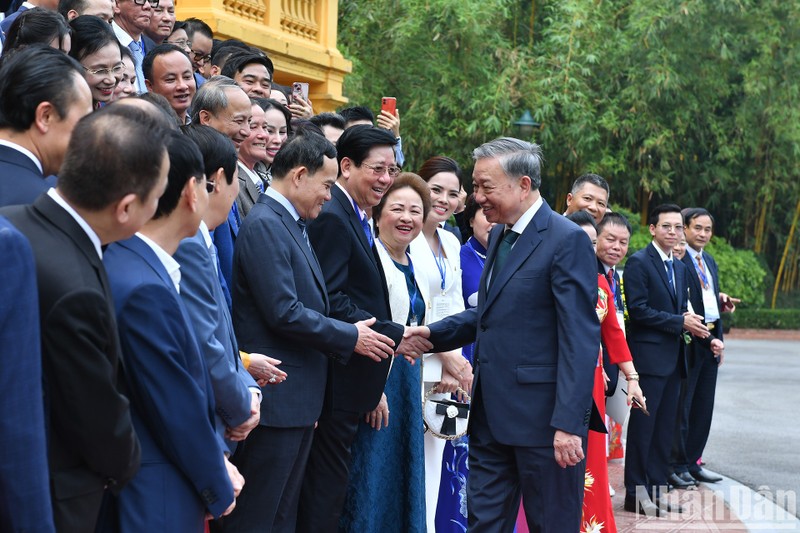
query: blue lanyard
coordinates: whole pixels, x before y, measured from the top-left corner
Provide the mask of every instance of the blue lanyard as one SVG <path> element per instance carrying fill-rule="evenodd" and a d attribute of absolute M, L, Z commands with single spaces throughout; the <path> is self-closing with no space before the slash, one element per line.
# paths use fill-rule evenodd
<path fill-rule="evenodd" d="M 468 241 L 466 244 L 472 252 L 475 257 L 479 263 L 481 268 L 482 270 L 485 264 L 486 257 L 485 255 L 481 255 L 474 247 L 471 242 Z"/>
<path fill-rule="evenodd" d="M 439 248 L 438 255 L 431 250 L 439 272 L 441 279 L 441 289 L 443 293 L 445 292 L 447 264 L 446 260 L 443 255 L 443 251 L 442 242 L 437 230 L 436 236 L 439 242 Z M 413 276 L 413 270 L 412 273 Z"/>
<path fill-rule="evenodd" d="M 409 263 L 409 268 L 411 273 L 411 277 L 414 287 L 414 292 L 409 294 L 410 312 L 414 320 L 418 319 L 416 315 L 415 305 L 417 300 L 418 292 L 414 271 L 413 263 L 410 255 L 408 251 L 405 253 Z"/>
<path fill-rule="evenodd" d="M 704 290 L 710 287 L 708 278 L 706 274 L 700 266 L 699 262 L 696 261 L 694 257 L 692 262 L 697 273 L 703 285 Z M 702 262 L 702 252 L 700 255 L 700 259 Z"/>

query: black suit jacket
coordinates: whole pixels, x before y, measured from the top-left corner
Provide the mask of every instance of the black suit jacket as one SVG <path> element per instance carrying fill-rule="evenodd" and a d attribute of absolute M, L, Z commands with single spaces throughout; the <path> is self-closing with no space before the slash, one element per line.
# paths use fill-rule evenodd
<path fill-rule="evenodd" d="M 90 239 L 74 219 L 48 195 L 41 195 L 31 206 L 17 206 L 0 210 L 30 241 L 36 261 L 41 325 L 43 373 L 49 447 L 49 465 L 57 528 L 67 530 L 93 529 L 105 485 L 117 491 L 137 472 L 140 458 L 140 446 L 133 428 L 128 400 L 121 392 L 121 355 L 114 312 L 105 268 Z M 93 513 L 85 507 L 70 515 L 71 498 L 95 498 L 97 506 Z M 67 507 L 66 515 L 58 511 L 61 505 Z"/>
<path fill-rule="evenodd" d="M 681 261 L 686 265 L 689 294 L 689 300 L 695 313 L 701 316 L 705 316 L 705 310 L 703 300 L 701 283 L 694 266 L 695 259 L 691 257 L 688 249 Z M 714 294 L 717 302 L 719 302 L 719 281 L 718 266 L 712 256 L 706 252 L 702 252 L 702 256 L 708 268 L 707 273 L 710 277 L 713 283 Z M 713 339 L 717 338 L 723 340 L 722 320 L 720 318 L 713 322 L 713 328 L 710 336 L 702 340 L 694 336 L 692 344 L 697 343 L 710 350 L 710 344 Z"/>
<path fill-rule="evenodd" d="M 294 218 L 277 200 L 262 194 L 240 229 L 234 255 L 234 325 L 240 345 L 244 351 L 269 354 L 282 361 L 281 366 L 287 373 L 287 383 L 262 388 L 261 425 L 275 427 L 311 427 L 320 415 L 325 394 L 329 357 L 347 362 L 356 344 L 358 334 L 354 325 L 327 318 L 329 303 L 323 273 Z"/>
<path fill-rule="evenodd" d="M 687 310 L 688 293 L 687 288 L 687 274 L 685 266 L 682 262 L 673 260 L 675 287 L 674 294 L 669 288 L 666 269 L 652 241 L 648 246 L 632 255 L 627 262 L 624 273 L 624 289 L 627 308 L 630 321 L 627 336 L 634 363 L 640 373 L 658 376 L 669 376 L 678 365 L 685 365 L 682 346 L 683 315 Z"/>
<path fill-rule="evenodd" d="M 391 321 L 391 314 L 386 283 L 377 255 L 369 243 L 352 205 L 345 194 L 337 185 L 332 188 L 332 199 L 326 203 L 319 217 L 309 225 L 308 234 L 318 258 L 324 274 L 330 302 L 330 317 L 352 323 L 373 317 L 377 319 L 373 329 L 393 339 L 397 345 L 401 340 L 404 327 Z M 391 359 L 387 358 L 378 363 L 361 356 L 351 357 L 347 365 L 331 364 L 328 384 L 330 399 L 334 408 L 355 412 L 366 412 L 376 407 L 383 391 L 390 366 Z"/>
<path fill-rule="evenodd" d="M 0 145 L 0 207 L 12 205 L 30 204 L 42 193 L 52 186 L 46 181 L 42 173 L 33 161 L 23 153 L 9 147 Z"/>

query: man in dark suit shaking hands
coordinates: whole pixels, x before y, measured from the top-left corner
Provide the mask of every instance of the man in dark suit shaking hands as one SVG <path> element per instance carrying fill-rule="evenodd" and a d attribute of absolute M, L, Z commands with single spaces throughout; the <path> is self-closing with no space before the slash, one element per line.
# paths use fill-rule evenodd
<path fill-rule="evenodd" d="M 387 130 L 361 124 L 346 130 L 337 142 L 338 179 L 331 192 L 332 199 L 324 206 L 320 215 L 309 227 L 308 234 L 322 268 L 328 293 L 331 317 L 351 323 L 376 317 L 373 329 L 391 338 L 398 353 L 417 358 L 431 346 L 424 338 L 401 343 L 405 327 L 391 321 L 387 287 L 378 259 L 368 213 L 377 205 L 399 172 L 394 157 L 395 137 Z M 329 366 L 325 403 L 315 435 L 301 497 L 298 525 L 299 532 L 336 531 L 345 497 L 351 454 L 351 445 L 356 435 L 360 418 L 378 405 L 389 372 L 391 357 L 377 362 L 361 357 L 350 357 L 348 361 L 335 362 Z"/>
<path fill-rule="evenodd" d="M 430 325 L 430 338 L 437 353 L 475 341 L 475 373 L 470 431 L 470 474 L 468 482 L 468 527 L 471 532 L 513 531 L 521 493 L 530 530 L 560 532 L 579 531 L 584 479 L 584 449 L 591 411 L 593 375 L 600 345 L 600 329 L 595 310 L 598 295 L 595 252 L 588 237 L 579 227 L 551 210 L 539 193 L 541 152 L 537 145 L 511 138 L 501 138 L 484 144 L 473 152 L 475 163 L 473 178 L 475 197 L 489 221 L 497 223 L 490 236 L 486 265 L 479 287 L 477 307 Z"/>
<path fill-rule="evenodd" d="M 288 375 L 285 384 L 264 387 L 260 424 L 240 447 L 233 459 L 248 481 L 235 512 L 224 520 L 226 532 L 294 532 L 301 487 L 314 434 L 314 426 L 322 410 L 330 357 L 334 364 L 346 364 L 357 357 L 373 365 L 394 355 L 393 340 L 370 329 L 374 317 L 353 324 L 329 318 L 330 305 L 323 272 L 307 237 L 306 223 L 317 218 L 324 203 L 329 200 L 337 177 L 336 149 L 321 135 L 309 133 L 294 138 L 281 148 L 272 165 L 273 184 L 259 198 L 242 225 L 234 254 L 234 325 L 242 349 L 249 352 L 268 353 L 282 361 Z"/>
<path fill-rule="evenodd" d="M 700 316 L 687 312 L 687 271 L 683 263 L 673 259 L 672 250 L 683 235 L 683 221 L 679 206 L 671 204 L 654 207 L 649 216 L 649 230 L 654 239 L 650 244 L 630 257 L 624 271 L 624 289 L 629 317 L 628 341 L 635 365 L 641 375 L 641 388 L 647 392 L 650 416 L 645 416 L 641 410 L 633 409 L 629 421 L 625 470 L 625 510 L 659 516 L 662 512 L 681 511 L 679 507 L 660 501 L 662 487 L 666 487 L 669 470 L 669 457 L 676 422 L 681 376 L 685 371 L 682 334 L 684 330 L 703 338 L 708 337 L 708 331 Z"/>

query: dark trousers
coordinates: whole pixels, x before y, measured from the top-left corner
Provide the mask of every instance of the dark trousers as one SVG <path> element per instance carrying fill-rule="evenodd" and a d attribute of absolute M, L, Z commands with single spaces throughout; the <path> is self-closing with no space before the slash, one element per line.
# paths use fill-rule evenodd
<path fill-rule="evenodd" d="M 701 457 L 709 436 L 712 420 L 718 369 L 718 362 L 711 351 L 698 344 L 694 346 L 692 355 L 689 360 L 688 375 L 682 385 L 681 405 L 679 411 L 679 420 L 676 432 L 672 459 L 674 472 L 699 471 L 700 467 L 697 463 Z"/>
<path fill-rule="evenodd" d="M 473 400 L 470 424 L 469 473 L 467 490 L 468 512 L 468 531 L 472 533 L 495 532 L 513 532 L 521 495 L 530 532 L 547 532 L 560 533 L 579 530 L 583 497 L 585 462 L 562 470 L 555 461 L 553 447 L 521 447 L 504 445 L 495 440 L 490 430 L 478 387 Z"/>
<path fill-rule="evenodd" d="M 650 416 L 646 416 L 638 409 L 631 409 L 627 435 L 627 445 L 624 476 L 626 491 L 626 497 L 644 499 L 645 495 L 651 498 L 659 498 L 661 488 L 666 486 L 666 479 L 670 471 L 670 455 L 676 423 L 680 391 L 680 373 L 677 367 L 669 376 L 655 376 L 641 374 L 640 385 L 647 399 L 647 406 Z"/>
<path fill-rule="evenodd" d="M 333 410 L 325 406 L 313 436 L 314 437 L 302 486 L 296 532 L 301 533 L 321 533 L 336 532 L 346 495 L 351 458 L 351 448 L 357 434 L 359 421 L 364 414 L 347 411 Z"/>
<path fill-rule="evenodd" d="M 239 447 L 231 459 L 245 479 L 245 484 L 237 500 L 234 511 L 220 521 L 221 531 L 233 533 L 295 532 L 300 490 L 313 437 L 313 426 L 301 428 L 278 428 L 258 425 Z"/>

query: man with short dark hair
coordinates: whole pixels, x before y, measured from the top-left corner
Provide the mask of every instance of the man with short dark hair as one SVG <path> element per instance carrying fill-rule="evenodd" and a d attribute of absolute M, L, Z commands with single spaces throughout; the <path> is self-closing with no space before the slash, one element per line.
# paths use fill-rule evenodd
<path fill-rule="evenodd" d="M 268 98 L 270 94 L 274 68 L 271 60 L 264 55 L 247 52 L 231 54 L 220 74 L 231 78 L 251 97 Z"/>
<path fill-rule="evenodd" d="M 29 240 L 35 254 L 39 292 L 44 392 L 47 426 L 50 478 L 54 519 L 57 531 L 94 532 L 106 488 L 117 495 L 138 469 L 141 449 L 133 427 L 126 391 L 125 379 L 111 290 L 102 261 L 103 245 L 132 236 L 152 215 L 165 185 L 168 163 L 164 142 L 166 132 L 148 113 L 130 106 L 111 106 L 86 116 L 75 127 L 59 177 L 58 187 L 40 196 L 32 205 L 11 207 L 0 210 Z"/>
<path fill-rule="evenodd" d="M 329 200 L 337 175 L 336 150 L 323 136 L 311 133 L 296 137 L 283 146 L 273 161 L 273 181 L 250 212 L 241 229 L 235 252 L 234 323 L 244 350 L 270 353 L 292 369 L 290 377 L 294 384 L 264 389 L 261 422 L 233 459 L 248 479 L 248 485 L 241 495 L 237 510 L 225 522 L 225 531 L 295 531 L 299 498 L 314 433 L 314 426 L 322 411 L 329 364 L 346 365 L 356 354 L 377 361 L 393 356 L 392 340 L 369 329 L 374 317 L 352 324 L 328 318 L 330 307 L 323 272 L 308 240 L 305 224 L 316 219 L 324 203 Z"/>
<path fill-rule="evenodd" d="M 113 20 L 114 14 L 114 0 L 60 0 L 58 6 L 58 11 L 65 19 L 69 21 L 82 15 L 91 15 L 96 16 L 109 23 Z"/>
<path fill-rule="evenodd" d="M 671 505 L 661 499 L 666 490 L 671 446 L 676 423 L 681 376 L 685 371 L 683 330 L 704 339 L 709 334 L 702 317 L 687 311 L 688 294 L 687 270 L 682 262 L 673 260 L 672 249 L 683 234 L 683 220 L 679 206 L 665 203 L 653 209 L 649 216 L 649 230 L 654 239 L 649 245 L 631 256 L 627 261 L 624 274 L 624 288 L 629 320 L 627 337 L 634 363 L 640 375 L 641 388 L 647 395 L 648 416 L 638 409 L 631 410 L 628 429 L 625 469 L 625 510 L 655 516 L 670 512 L 682 512 L 680 506 Z"/>
<path fill-rule="evenodd" d="M 207 78 L 210 78 L 210 63 L 213 44 L 213 32 L 208 24 L 197 18 L 192 17 L 185 20 L 185 29 L 188 39 L 191 44 L 190 58 L 196 73 L 195 77 L 198 88 L 204 84 Z"/>
<path fill-rule="evenodd" d="M 391 321 L 387 287 L 377 255 L 373 231 L 366 212 L 379 203 L 399 172 L 394 159 L 394 136 L 388 131 L 370 126 L 356 126 L 345 131 L 337 144 L 337 156 L 339 163 L 338 180 L 332 191 L 333 199 L 324 206 L 321 213 L 309 227 L 308 234 L 320 263 L 330 303 L 330 317 L 353 324 L 374 317 L 378 320 L 372 327 L 378 332 L 391 338 L 398 353 L 417 358 L 430 349 L 430 342 L 412 339 L 412 343 L 401 343 L 405 327 Z M 372 411 L 379 404 L 391 362 L 390 358 L 376 362 L 363 357 L 350 357 L 347 364 L 333 364 L 329 373 L 325 401 L 314 438 L 306 475 L 303 484 L 297 530 L 303 532 L 336 531 L 344 502 L 351 458 L 351 447 L 358 430 L 358 425 L 365 413 Z"/>
<path fill-rule="evenodd" d="M 310 118 L 309 121 L 321 128 L 326 138 L 335 145 L 345 128 L 345 122 L 343 117 L 339 114 L 326 112 L 327 113 L 321 113 Z"/>
<path fill-rule="evenodd" d="M 189 110 L 196 91 L 196 87 L 191 62 L 185 53 L 175 45 L 167 43 L 157 46 L 149 51 L 143 62 L 143 70 L 148 90 L 161 95 L 167 99 L 181 124 L 185 124 L 189 116 Z"/>
<path fill-rule="evenodd" d="M 235 505 L 235 496 L 241 488 L 241 477 L 225 456 L 225 444 L 215 431 L 214 414 L 215 404 L 207 366 L 198 346 L 189 316 L 180 298 L 181 269 L 173 256 L 182 239 L 195 234 L 208 204 L 208 197 L 202 155 L 194 141 L 177 132 L 171 132 L 165 142 L 169 156 L 169 173 L 164 193 L 158 201 L 154 216 L 132 238 L 112 244 L 104 257 L 119 324 L 120 339 L 125 359 L 127 384 L 130 390 L 133 421 L 142 444 L 142 461 L 144 465 L 118 497 L 119 530 L 132 532 L 163 531 L 203 531 L 207 515 L 217 518 L 230 512 Z M 113 528 L 113 519 L 106 526 Z"/>
<path fill-rule="evenodd" d="M 622 296 L 621 280 L 616 266 L 626 257 L 632 231 L 630 223 L 624 215 L 614 212 L 607 212 L 597 226 L 597 239 L 596 250 L 598 273 L 606 277 L 614 298 L 614 302 L 617 314 L 616 318 L 624 332 L 625 329 L 624 318 L 624 302 Z M 608 379 L 607 384 L 606 396 L 613 395 L 617 387 L 619 376 L 618 366 L 611 363 L 607 349 L 603 345 L 603 368 Z"/>
<path fill-rule="evenodd" d="M 376 125 L 381 128 L 391 131 L 396 138 L 396 142 L 394 150 L 395 154 L 396 164 L 402 167 L 405 161 L 402 145 L 402 139 L 400 135 L 400 124 L 399 111 L 396 110 L 394 115 L 382 109 L 376 123 L 376 118 L 372 111 L 368 108 L 363 106 L 356 106 L 342 109 L 338 113 L 344 118 L 345 124 L 345 129 L 358 125 Z"/>
<path fill-rule="evenodd" d="M 609 186 L 606 180 L 599 175 L 589 173 L 581 176 L 574 181 L 571 191 L 567 194 L 566 201 L 567 207 L 565 215 L 582 210 L 590 213 L 598 225 L 606 213 L 610 192 Z"/>
<path fill-rule="evenodd" d="M 92 110 L 92 97 L 81 66 L 76 60 L 49 46 L 40 44 L 29 46 L 5 58 L 0 69 L 0 206 L 31 203 L 52 185 L 44 179 L 59 172 L 75 123 Z"/>
<path fill-rule="evenodd" d="M 148 51 L 143 40 L 143 33 L 149 26 L 154 7 L 159 6 L 159 0 L 115 0 L 114 15 L 112 27 L 121 45 L 130 49 L 133 56 L 136 75 L 136 87 L 138 93 L 146 93 L 147 89 L 142 68 L 144 58 Z"/>
<path fill-rule="evenodd" d="M 687 348 L 687 375 L 681 400 L 672 458 L 674 474 L 687 483 L 704 482 L 709 483 L 721 481 L 723 479 L 706 471 L 698 464 L 710 432 L 718 370 L 724 359 L 723 332 L 721 314 L 722 308 L 718 267 L 712 255 L 704 250 L 711 240 L 714 229 L 714 220 L 710 212 L 703 208 L 691 208 L 684 211 L 683 218 L 686 241 L 686 251 L 682 260 L 688 269 L 689 297 L 693 311 L 702 316 L 710 334 L 704 338 L 695 338 Z"/>
<path fill-rule="evenodd" d="M 159 0 L 158 5 L 154 6 L 149 26 L 144 31 L 145 46 L 148 53 L 156 46 L 162 44 L 165 40 L 172 33 L 176 20 L 174 0 Z"/>

